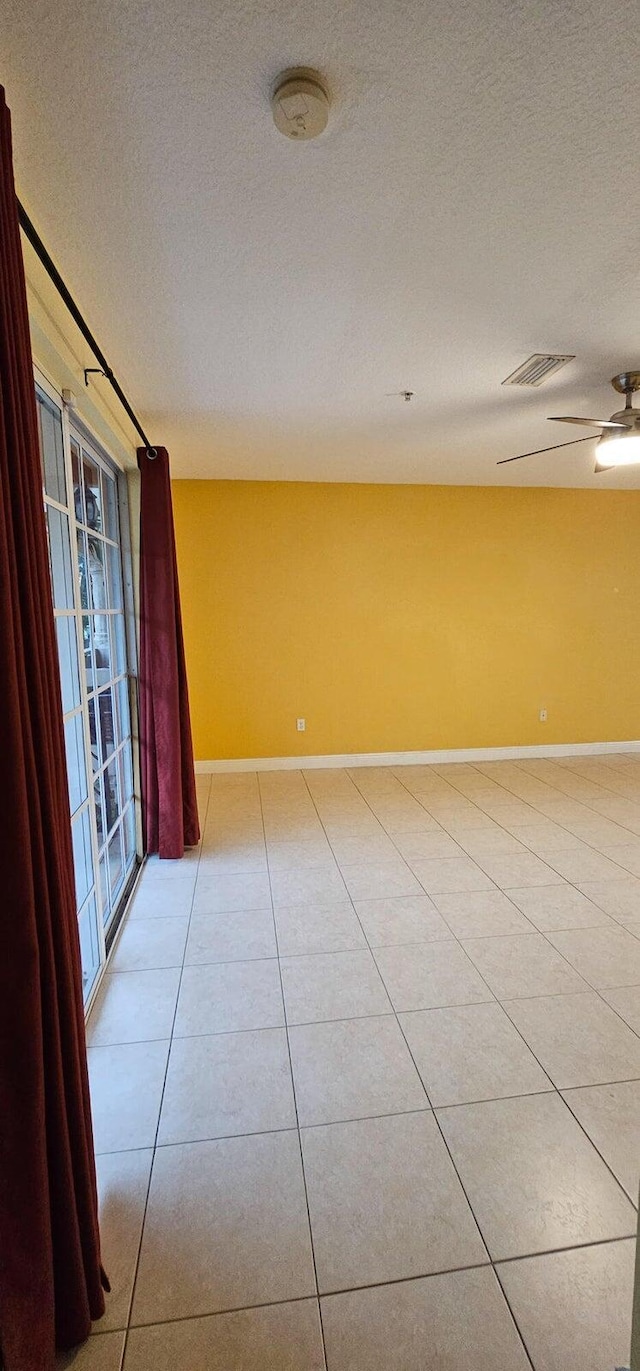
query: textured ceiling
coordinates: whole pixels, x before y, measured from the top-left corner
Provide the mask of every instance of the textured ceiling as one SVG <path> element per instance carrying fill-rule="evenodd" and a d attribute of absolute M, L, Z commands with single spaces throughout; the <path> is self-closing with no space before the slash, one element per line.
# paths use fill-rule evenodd
<path fill-rule="evenodd" d="M 0 69 L 13 115 L 18 190 L 153 439 L 169 446 L 175 475 L 292 479 L 610 486 L 640 486 L 640 468 L 594 477 L 591 443 L 497 469 L 496 458 L 581 435 L 578 430 L 545 422 L 547 413 L 609 414 L 619 406 L 607 379 L 625 367 L 640 367 L 639 13 L 636 0 L 370 0 L 192 0 L 179 6 L 166 0 L 3 0 Z M 313 144 L 293 144 L 276 133 L 268 107 L 271 84 L 281 69 L 302 63 L 322 71 L 334 98 L 328 131 Z M 537 392 L 500 388 L 500 381 L 533 351 L 575 352 L 577 360 Z M 411 404 L 386 394 L 405 388 L 416 392 Z"/>

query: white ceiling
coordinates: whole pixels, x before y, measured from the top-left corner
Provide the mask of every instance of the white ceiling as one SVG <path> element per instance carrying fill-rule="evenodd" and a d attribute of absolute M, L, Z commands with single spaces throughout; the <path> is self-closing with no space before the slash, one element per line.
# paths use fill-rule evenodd
<path fill-rule="evenodd" d="M 13 115 L 17 188 L 152 438 L 169 446 L 175 475 L 289 479 L 640 487 L 640 468 L 594 477 L 591 443 L 498 469 L 496 458 L 580 436 L 580 430 L 545 422 L 550 412 L 608 416 L 619 404 L 607 381 L 616 371 L 640 365 L 640 175 L 640 17 L 635 0 L 329 0 L 83 0 L 3 0 L 0 69 Z M 284 67 L 317 66 L 334 96 L 328 129 L 316 142 L 295 145 L 276 133 L 268 104 L 273 79 Z M 534 351 L 574 352 L 578 359 L 539 390 L 500 389 L 501 380 Z M 414 389 L 411 404 L 385 393 Z"/>

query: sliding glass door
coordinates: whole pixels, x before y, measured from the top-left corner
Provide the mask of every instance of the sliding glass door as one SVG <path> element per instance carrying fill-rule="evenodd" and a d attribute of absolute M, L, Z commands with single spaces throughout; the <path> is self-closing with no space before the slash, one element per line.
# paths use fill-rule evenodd
<path fill-rule="evenodd" d="M 82 616 L 83 671 L 89 723 L 93 799 L 98 849 L 100 906 L 105 930 L 109 929 L 118 910 L 120 898 L 135 857 L 135 822 L 127 644 L 118 494 L 115 475 L 85 439 L 72 429 L 70 433 L 80 598 Z"/>
<path fill-rule="evenodd" d="M 40 380 L 36 388 L 53 602 L 59 658 L 85 1001 L 92 995 L 104 964 L 106 943 L 117 923 L 136 863 L 136 830 L 129 686 L 133 645 L 128 644 L 124 571 L 128 541 L 125 537 L 126 485 L 121 473 L 81 430 L 71 425 L 55 394 Z"/>

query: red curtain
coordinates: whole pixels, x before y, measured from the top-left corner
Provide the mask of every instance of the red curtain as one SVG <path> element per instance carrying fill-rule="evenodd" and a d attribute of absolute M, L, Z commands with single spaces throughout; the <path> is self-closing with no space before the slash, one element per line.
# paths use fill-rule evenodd
<path fill-rule="evenodd" d="M 141 477 L 140 546 L 140 744 L 145 851 L 167 858 L 182 858 L 185 848 L 198 843 L 199 832 L 189 708 L 177 568 L 168 454 L 164 448 L 155 449 L 157 457 L 150 458 L 145 447 L 137 450 Z"/>
<path fill-rule="evenodd" d="M 10 116 L 0 87 L 0 775 L 0 878 L 2 921 L 0 961 L 0 1345 L 6 1371 L 50 1371 L 56 1346 L 67 1349 L 88 1336 L 92 1319 L 104 1313 L 74 877 L 58 665 L 53 618 L 25 284 L 12 169 Z"/>

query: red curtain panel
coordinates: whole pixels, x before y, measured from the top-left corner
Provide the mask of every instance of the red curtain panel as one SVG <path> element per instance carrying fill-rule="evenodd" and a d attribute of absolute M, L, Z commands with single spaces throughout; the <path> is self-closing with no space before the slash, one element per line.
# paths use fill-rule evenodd
<path fill-rule="evenodd" d="M 141 475 L 140 540 L 140 747 L 145 848 L 148 853 L 158 853 L 161 858 L 182 858 L 185 848 L 197 844 L 199 835 L 193 756 L 176 555 L 168 453 L 164 448 L 155 449 L 157 456 L 150 459 L 146 448 L 139 448 L 138 463 Z"/>
<path fill-rule="evenodd" d="M 54 631 L 25 282 L 13 179 L 10 116 L 0 87 L 0 777 L 0 1243 L 0 1343 L 5 1371 L 51 1371 L 55 1346 L 66 1350 L 85 1338 L 104 1309 L 75 892 L 58 663 Z"/>

